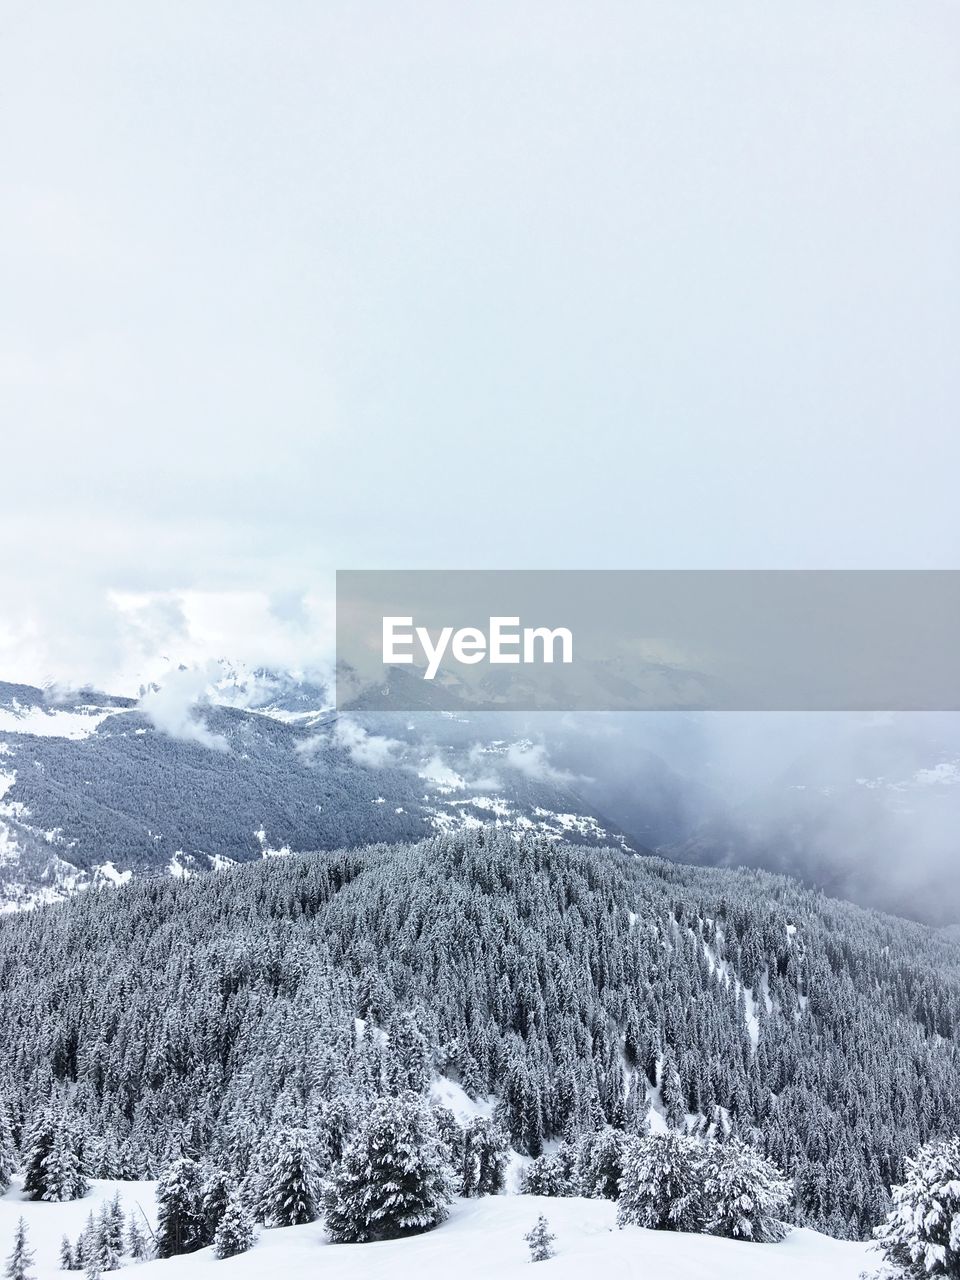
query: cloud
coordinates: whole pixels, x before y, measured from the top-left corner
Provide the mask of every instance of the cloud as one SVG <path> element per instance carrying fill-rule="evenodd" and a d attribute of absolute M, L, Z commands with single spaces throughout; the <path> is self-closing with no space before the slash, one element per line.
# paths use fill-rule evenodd
<path fill-rule="evenodd" d="M 395 763 L 397 753 L 403 750 L 404 744 L 397 740 L 380 735 L 369 733 L 353 720 L 342 716 L 336 722 L 333 732 L 333 739 L 336 744 L 347 752 L 352 761 L 362 766 L 370 768 L 381 768 Z"/>
<path fill-rule="evenodd" d="M 535 780 L 563 784 L 568 784 L 576 780 L 576 775 L 564 770 L 558 769 L 551 765 L 544 744 L 526 741 L 511 743 L 502 759 L 506 765 Z"/>
<path fill-rule="evenodd" d="M 229 745 L 223 736 L 211 732 L 198 713 L 198 709 L 209 704 L 209 685 L 215 668 L 207 667 L 182 668 L 170 673 L 161 685 L 152 686 L 141 698 L 138 709 L 147 716 L 156 729 L 182 741 L 194 742 L 209 749 L 225 752 L 229 750 Z"/>

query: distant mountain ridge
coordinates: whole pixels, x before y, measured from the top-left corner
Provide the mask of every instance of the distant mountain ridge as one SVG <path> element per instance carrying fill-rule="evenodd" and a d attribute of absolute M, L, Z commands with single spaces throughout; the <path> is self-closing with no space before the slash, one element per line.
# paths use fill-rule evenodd
<path fill-rule="evenodd" d="M 59 898 L 98 881 L 161 874 L 182 876 L 273 855 L 410 839 L 493 821 L 509 829 L 544 833 L 563 840 L 630 847 L 625 834 L 556 779 L 538 780 L 514 769 L 470 780 L 430 753 L 432 748 L 383 738 L 339 717 L 326 706 L 322 687 L 288 689 L 257 708 L 207 703 L 189 708 L 173 737 L 135 700 L 92 693 L 57 698 L 30 686 L 2 684 L 0 688 L 0 900 L 8 909 Z M 221 690 L 219 696 L 249 698 L 249 689 Z"/>

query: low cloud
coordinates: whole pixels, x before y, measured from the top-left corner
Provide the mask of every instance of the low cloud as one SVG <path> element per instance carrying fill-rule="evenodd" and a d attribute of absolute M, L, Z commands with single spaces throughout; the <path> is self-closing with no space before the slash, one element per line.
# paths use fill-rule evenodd
<path fill-rule="evenodd" d="M 347 718 L 339 718 L 335 725 L 333 735 L 334 742 L 348 753 L 353 762 L 369 768 L 380 768 L 396 763 L 396 753 L 403 749 L 403 744 L 397 740 L 380 735 L 370 734 L 355 722 Z"/>
<path fill-rule="evenodd" d="M 209 667 L 180 668 L 170 673 L 161 684 L 151 686 L 141 697 L 138 708 L 151 722 L 157 730 L 179 740 L 196 743 L 209 749 L 225 752 L 229 750 L 227 739 L 209 729 L 199 714 L 200 708 L 209 705 L 209 687 L 212 673 Z"/>
<path fill-rule="evenodd" d="M 544 744 L 523 741 L 510 744 L 505 753 L 502 763 L 533 779 L 560 784 L 568 784 L 576 780 L 576 775 L 551 765 Z"/>

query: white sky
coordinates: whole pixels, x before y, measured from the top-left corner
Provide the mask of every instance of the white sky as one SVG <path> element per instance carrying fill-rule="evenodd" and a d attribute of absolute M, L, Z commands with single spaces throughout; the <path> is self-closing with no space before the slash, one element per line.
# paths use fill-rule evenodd
<path fill-rule="evenodd" d="M 0 0 L 0 678 L 117 681 L 167 655 L 310 663 L 326 651 L 334 567 L 956 567 L 960 270 L 960 12 L 952 2 L 871 0 L 452 3 L 23 2 Z"/>

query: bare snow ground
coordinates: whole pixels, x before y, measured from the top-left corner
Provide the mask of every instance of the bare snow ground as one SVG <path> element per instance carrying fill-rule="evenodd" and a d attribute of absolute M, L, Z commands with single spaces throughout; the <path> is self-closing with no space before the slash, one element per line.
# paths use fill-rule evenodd
<path fill-rule="evenodd" d="M 616 1228 L 616 1206 L 608 1201 L 507 1195 L 455 1202 L 449 1220 L 433 1232 L 399 1241 L 364 1245 L 330 1245 L 320 1222 L 297 1228 L 263 1230 L 253 1251 L 222 1262 L 209 1249 L 188 1256 L 136 1265 L 137 1280 L 295 1280 L 467 1280 L 588 1280 L 600 1276 L 615 1280 L 857 1280 L 862 1269 L 876 1267 L 877 1259 L 864 1244 L 842 1242 L 805 1230 L 795 1230 L 779 1245 L 756 1245 L 703 1236 Z M 60 1206 L 22 1202 L 16 1189 L 0 1199 L 0 1255 L 8 1255 L 17 1218 L 23 1213 L 37 1257 L 36 1280 L 65 1280 L 57 1265 L 58 1242 L 65 1229 L 72 1239 L 80 1232 L 89 1212 L 118 1190 L 128 1209 L 138 1201 L 153 1219 L 153 1183 L 95 1183 L 86 1198 Z M 524 1235 L 542 1212 L 556 1235 L 557 1255 L 532 1274 Z"/>

